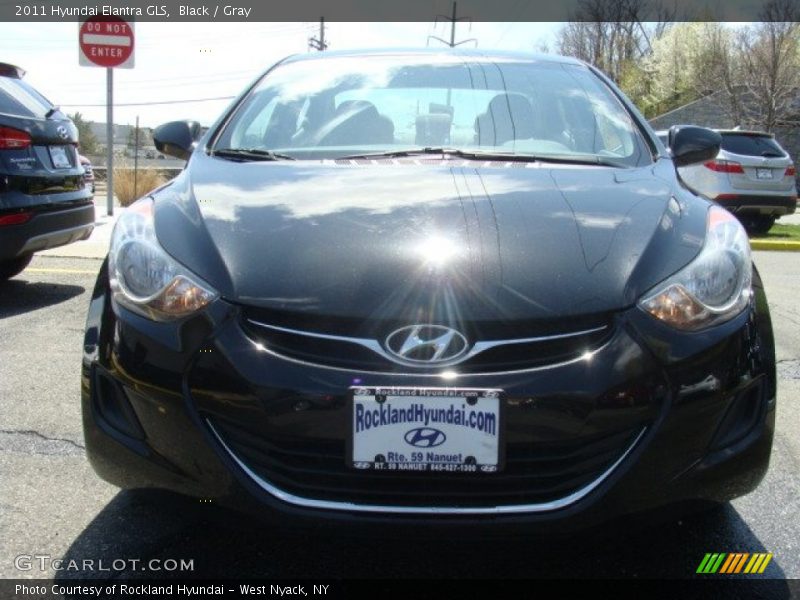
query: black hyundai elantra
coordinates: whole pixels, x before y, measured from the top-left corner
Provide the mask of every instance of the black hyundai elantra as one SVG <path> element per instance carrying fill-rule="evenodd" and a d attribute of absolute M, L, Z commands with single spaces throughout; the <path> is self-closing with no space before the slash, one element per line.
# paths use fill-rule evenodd
<path fill-rule="evenodd" d="M 774 343 L 766 299 L 743 228 L 731 214 L 685 189 L 675 167 L 710 160 L 719 149 L 719 134 L 692 126 L 674 127 L 667 152 L 636 109 L 603 73 L 575 59 L 520 54 L 416 51 L 332 53 L 287 58 L 267 71 L 202 136 L 197 122 L 170 122 L 154 132 L 159 151 L 188 159 L 180 176 L 133 204 L 120 216 L 89 307 L 82 370 L 82 401 L 87 453 L 99 476 L 123 488 L 161 487 L 246 510 L 278 522 L 482 526 L 502 534 L 526 525 L 563 531 L 669 505 L 724 502 L 753 490 L 767 471 L 774 428 L 776 391 Z"/>

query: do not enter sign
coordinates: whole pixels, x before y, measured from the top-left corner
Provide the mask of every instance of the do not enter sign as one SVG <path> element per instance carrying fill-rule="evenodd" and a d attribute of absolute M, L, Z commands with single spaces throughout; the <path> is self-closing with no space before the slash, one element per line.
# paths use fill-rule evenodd
<path fill-rule="evenodd" d="M 126 68 L 134 68 L 134 25 L 117 16 L 94 16 L 80 24 L 79 35 L 79 64 L 85 66 L 92 66 Z"/>

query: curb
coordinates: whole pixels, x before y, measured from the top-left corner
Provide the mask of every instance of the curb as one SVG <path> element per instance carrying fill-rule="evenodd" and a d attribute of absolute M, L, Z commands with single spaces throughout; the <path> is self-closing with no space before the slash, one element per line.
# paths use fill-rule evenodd
<path fill-rule="evenodd" d="M 800 251 L 800 241 L 786 241 L 762 239 L 750 239 L 750 245 L 753 250 L 787 251 Z"/>

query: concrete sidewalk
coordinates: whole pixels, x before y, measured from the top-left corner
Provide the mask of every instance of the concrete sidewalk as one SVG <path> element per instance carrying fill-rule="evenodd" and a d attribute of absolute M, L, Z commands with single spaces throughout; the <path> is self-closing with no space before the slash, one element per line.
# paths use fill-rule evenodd
<path fill-rule="evenodd" d="M 95 208 L 95 227 L 89 239 L 73 243 L 68 245 L 37 252 L 37 256 L 51 256 L 77 258 L 103 259 L 108 252 L 111 236 L 116 220 L 123 209 L 115 199 L 114 215 L 108 217 L 105 194 L 100 198 L 97 194 L 94 200 Z"/>
<path fill-rule="evenodd" d="M 800 225 L 800 209 L 792 215 L 784 216 L 780 217 L 776 222 L 777 224 L 796 225 Z"/>

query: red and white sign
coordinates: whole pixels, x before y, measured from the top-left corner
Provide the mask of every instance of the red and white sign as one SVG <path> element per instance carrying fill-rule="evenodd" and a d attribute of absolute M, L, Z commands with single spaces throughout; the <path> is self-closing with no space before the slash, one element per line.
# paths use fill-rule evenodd
<path fill-rule="evenodd" d="M 83 66 L 93 66 L 123 68 L 134 68 L 134 24 L 119 17 L 113 16 L 94 16 L 79 24 L 79 64 Z"/>

